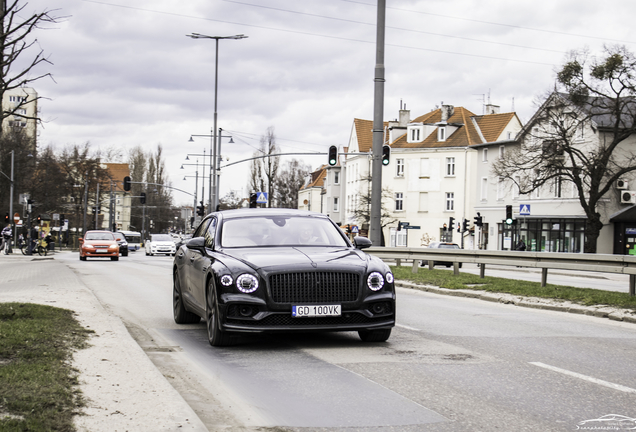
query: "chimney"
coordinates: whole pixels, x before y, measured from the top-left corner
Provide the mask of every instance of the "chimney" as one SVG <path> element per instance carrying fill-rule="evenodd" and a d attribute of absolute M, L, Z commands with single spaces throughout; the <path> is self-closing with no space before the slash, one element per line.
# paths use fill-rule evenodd
<path fill-rule="evenodd" d="M 410 110 L 405 109 L 401 109 L 399 112 L 399 126 L 401 126 L 406 127 L 410 121 Z"/>
<path fill-rule="evenodd" d="M 450 117 L 454 114 L 454 106 L 450 105 L 442 105 L 441 110 L 441 122 L 446 123 Z"/>
<path fill-rule="evenodd" d="M 498 114 L 500 111 L 500 106 L 491 104 L 487 104 L 485 107 L 486 115 L 491 114 Z"/>

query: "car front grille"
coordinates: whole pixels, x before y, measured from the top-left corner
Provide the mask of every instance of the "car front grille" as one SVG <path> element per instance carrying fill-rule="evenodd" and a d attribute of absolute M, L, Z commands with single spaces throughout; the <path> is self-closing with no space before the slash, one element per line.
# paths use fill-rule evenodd
<path fill-rule="evenodd" d="M 288 313 L 286 314 L 271 314 L 260 320 L 227 319 L 229 324 L 235 324 L 258 328 L 259 327 L 282 327 L 313 326 L 317 327 L 324 326 L 353 325 L 375 324 L 379 322 L 389 321 L 394 318 L 391 316 L 385 316 L 377 318 L 368 317 L 360 313 L 345 313 L 341 316 L 337 317 L 296 318 L 293 317 Z"/>
<path fill-rule="evenodd" d="M 270 274 L 269 281 L 272 298 L 275 303 L 290 304 L 300 303 L 305 304 L 311 304 L 353 302 L 357 300 L 360 287 L 360 275 L 355 273 L 325 272 L 304 272 L 300 273 Z"/>

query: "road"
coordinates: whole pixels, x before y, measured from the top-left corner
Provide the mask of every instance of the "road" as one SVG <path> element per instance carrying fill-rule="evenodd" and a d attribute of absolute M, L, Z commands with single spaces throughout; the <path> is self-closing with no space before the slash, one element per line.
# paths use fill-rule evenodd
<path fill-rule="evenodd" d="M 207 344 L 204 324 L 178 326 L 172 321 L 170 257 L 147 257 L 138 251 L 116 262 L 92 260 L 80 262 L 75 254 L 60 254 L 55 257 L 72 268 L 110 311 L 121 317 L 136 340 L 211 431 L 263 430 L 360 431 L 576 431 L 578 423 L 612 414 L 636 418 L 636 325 L 577 315 L 538 310 L 403 289 L 398 290 L 398 324 L 387 344 L 362 343 L 355 333 L 252 336 L 243 338 L 235 347 L 213 348 Z M 592 421 L 582 426 L 607 426 L 608 422 Z"/>

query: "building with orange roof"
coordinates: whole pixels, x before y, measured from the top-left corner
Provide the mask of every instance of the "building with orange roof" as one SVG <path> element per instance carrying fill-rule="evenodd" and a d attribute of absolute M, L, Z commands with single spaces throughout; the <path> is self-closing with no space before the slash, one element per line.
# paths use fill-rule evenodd
<path fill-rule="evenodd" d="M 389 223 L 382 229 L 387 246 L 401 246 L 418 247 L 427 245 L 432 241 L 450 241 L 472 248 L 482 244 L 479 230 L 476 241 L 471 231 L 458 232 L 457 228 L 464 218 L 472 221 L 476 200 L 477 145 L 492 142 L 505 142 L 513 139 L 523 126 L 515 113 L 500 113 L 495 105 L 486 106 L 486 115 L 476 115 L 467 109 L 444 104 L 439 108 L 410 120 L 410 110 L 400 109 L 398 119 L 385 123 L 385 143 L 391 147 L 390 163 L 382 169 L 382 187 L 389 192 L 393 199 L 383 201 L 383 207 L 389 210 Z M 360 205 L 360 196 L 368 192 L 372 175 L 370 153 L 372 145 L 372 121 L 354 119 L 345 166 L 346 217 L 343 223 L 362 223 L 353 219 L 354 209 Z M 407 223 L 420 229 L 398 229 L 398 222 Z"/>
<path fill-rule="evenodd" d="M 304 184 L 299 191 L 298 198 L 298 209 L 312 211 L 322 213 L 324 208 L 323 203 L 323 198 L 325 194 L 324 187 L 326 183 L 327 173 L 327 165 L 323 165 L 311 173 L 306 179 Z"/>

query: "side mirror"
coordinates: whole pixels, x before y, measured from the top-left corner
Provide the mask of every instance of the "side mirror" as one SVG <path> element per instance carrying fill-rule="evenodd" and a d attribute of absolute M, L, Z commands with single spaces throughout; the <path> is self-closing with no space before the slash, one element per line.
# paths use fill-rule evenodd
<path fill-rule="evenodd" d="M 203 237 L 196 237 L 191 239 L 186 243 L 186 247 L 190 249 L 197 249 L 201 250 L 204 249 L 205 245 L 205 238 Z"/>
<path fill-rule="evenodd" d="M 372 242 L 367 238 L 365 237 L 358 236 L 354 237 L 354 244 L 357 249 L 362 249 L 367 248 L 372 246 Z"/>
<path fill-rule="evenodd" d="M 80 238 L 79 241 L 80 244 L 83 244 L 84 240 L 83 238 Z"/>
<path fill-rule="evenodd" d="M 116 238 L 116 241 L 120 241 L 123 239 L 119 238 Z"/>

